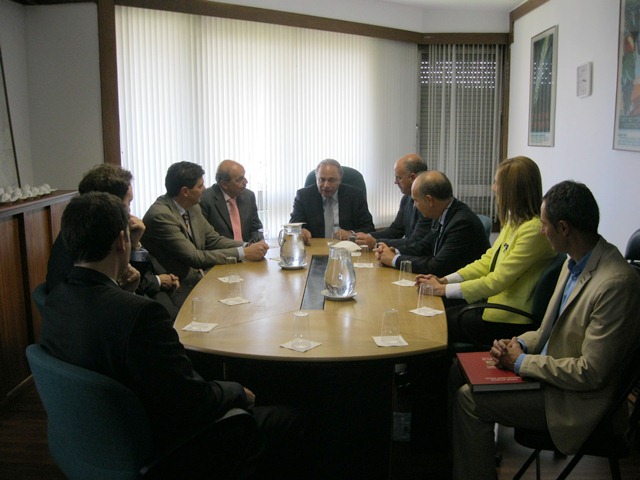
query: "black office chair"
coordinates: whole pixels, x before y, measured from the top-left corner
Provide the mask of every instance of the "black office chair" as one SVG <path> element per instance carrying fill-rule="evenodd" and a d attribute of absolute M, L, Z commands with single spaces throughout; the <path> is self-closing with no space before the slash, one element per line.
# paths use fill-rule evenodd
<path fill-rule="evenodd" d="M 343 174 L 342 182 L 349 185 L 362 189 L 366 197 L 366 184 L 364 179 L 361 173 L 357 170 L 353 168 L 345 166 L 342 166 Z M 316 184 L 316 178 L 315 169 L 307 175 L 305 182 L 305 187 Z"/>
<path fill-rule="evenodd" d="M 522 324 L 522 334 L 526 331 L 537 329 L 539 327 L 556 285 L 562 266 L 567 258 L 565 254 L 557 254 L 542 273 L 535 288 L 533 296 L 533 304 L 531 313 L 506 305 L 480 302 L 468 305 L 460 310 L 457 317 L 458 326 L 465 334 L 470 342 L 457 342 L 452 345 L 452 349 L 456 352 L 489 350 L 492 345 L 485 345 L 474 340 L 474 336 L 469 332 L 465 326 L 465 316 L 473 314 L 479 309 L 496 309 L 510 312 L 516 315 L 523 316 L 533 321 L 531 324 Z M 508 324 L 512 327 L 514 324 Z"/>
<path fill-rule="evenodd" d="M 631 236 L 628 241 L 626 248 L 624 257 L 628 262 L 636 271 L 640 275 L 640 229 L 637 229 Z"/>
<path fill-rule="evenodd" d="M 637 348 L 630 362 L 625 369 L 615 396 L 604 417 L 556 479 L 561 480 L 566 478 L 585 455 L 589 456 L 608 457 L 612 479 L 617 480 L 621 479 L 619 459 L 627 457 L 631 451 L 633 438 L 637 427 L 640 414 L 640 401 L 636 401 L 630 417 L 629 427 L 626 432 L 620 434 L 613 431 L 613 422 L 620 410 L 628 407 L 629 394 L 640 381 L 640 348 Z M 534 460 L 536 461 L 536 478 L 540 480 L 540 451 L 558 451 L 552 440 L 548 430 L 539 431 L 522 428 L 514 428 L 514 439 L 520 444 L 534 450 L 513 478 L 519 480 Z"/>

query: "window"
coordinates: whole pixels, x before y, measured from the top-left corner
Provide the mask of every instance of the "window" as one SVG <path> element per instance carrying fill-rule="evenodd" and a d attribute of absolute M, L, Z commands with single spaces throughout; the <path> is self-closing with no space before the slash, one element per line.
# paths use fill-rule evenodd
<path fill-rule="evenodd" d="M 182 159 L 203 165 L 206 185 L 212 185 L 217 164 L 225 159 L 234 159 L 244 165 L 251 189 L 255 191 L 265 229 L 273 236 L 289 218 L 296 190 L 303 187 L 306 176 L 322 159 L 331 158 L 361 171 L 367 183 L 369 207 L 378 225 L 389 224 L 397 211 L 400 194 L 393 182 L 393 164 L 398 157 L 416 150 L 418 87 L 417 48 L 415 44 L 344 34 L 236 20 L 116 6 L 117 56 L 122 165 L 134 174 L 135 199 L 131 209 L 140 216 L 164 190 L 164 176 L 169 165 Z"/>
<path fill-rule="evenodd" d="M 421 47 L 421 67 L 420 76 L 421 90 L 420 113 L 420 152 L 431 168 L 443 171 L 452 181 L 455 195 L 477 213 L 494 218 L 496 212 L 491 188 L 500 153 L 500 125 L 502 90 L 504 45 L 432 45 Z"/>

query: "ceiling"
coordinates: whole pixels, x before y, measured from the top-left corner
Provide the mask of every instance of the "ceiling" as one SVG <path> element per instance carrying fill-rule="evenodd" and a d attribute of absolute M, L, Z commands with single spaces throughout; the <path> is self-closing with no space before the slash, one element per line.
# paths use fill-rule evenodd
<path fill-rule="evenodd" d="M 373 0 L 404 5 L 408 5 L 423 8 L 432 8 L 456 10 L 490 10 L 502 13 L 508 13 L 527 0 Z"/>

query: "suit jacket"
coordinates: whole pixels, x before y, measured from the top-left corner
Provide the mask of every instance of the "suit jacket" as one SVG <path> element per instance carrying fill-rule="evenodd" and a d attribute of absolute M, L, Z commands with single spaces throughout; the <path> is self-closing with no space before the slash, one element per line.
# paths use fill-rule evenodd
<path fill-rule="evenodd" d="M 371 232 L 372 237 L 392 247 L 398 248 L 406 243 L 407 239 L 411 236 L 417 223 L 420 218 L 424 218 L 419 211 L 414 205 L 414 202 L 410 195 L 404 195 L 401 200 L 398 212 L 394 220 L 388 228 Z"/>
<path fill-rule="evenodd" d="M 216 184 L 206 189 L 201 196 L 200 205 L 203 215 L 219 234 L 231 239 L 235 238 L 234 236 L 229 211 L 224 196 L 223 192 L 219 184 Z M 255 195 L 251 190 L 247 189 L 236 198 L 239 213 L 241 222 L 243 241 L 248 242 L 255 242 L 263 239 L 263 235 L 261 231 L 263 227 L 262 223 L 259 219 Z"/>
<path fill-rule="evenodd" d="M 569 277 L 569 269 L 563 269 L 539 329 L 519 336 L 526 343 L 528 355 L 524 357 L 519 373 L 545 382 L 544 395 L 548 427 L 554 442 L 562 452 L 572 455 L 595 427 L 612 398 L 620 374 L 632 351 L 640 342 L 640 279 L 613 245 L 600 238 L 567 301 L 563 313 L 558 315 L 565 285 Z M 538 355 L 548 340 L 547 355 Z"/>
<path fill-rule="evenodd" d="M 195 269 L 206 269 L 218 264 L 225 264 L 225 258 L 231 256 L 239 259 L 238 247 L 244 243 L 219 235 L 203 216 L 199 205 L 195 205 L 189 209 L 191 227 L 194 237 L 193 242 L 190 237 L 184 220 L 177 206 L 171 197 L 164 195 L 158 198 L 146 213 L 143 219 L 146 229 L 141 241 L 144 246 L 158 261 L 166 270 L 178 275 L 181 279 L 199 277 Z"/>
<path fill-rule="evenodd" d="M 533 293 L 541 275 L 548 265 L 556 256 L 549 242 L 540 231 L 541 223 L 539 217 L 535 217 L 518 226 L 508 224 L 503 226 L 498 237 L 492 246 L 476 261 L 457 271 L 464 279 L 460 286 L 464 299 L 470 303 L 486 298 L 491 303 L 505 304 L 531 313 L 533 304 Z M 505 311 L 494 309 L 487 309 L 483 315 L 483 319 L 489 321 L 522 324 L 531 323 L 526 317 L 515 316 Z M 495 268 L 490 269 L 495 257 Z"/>
<path fill-rule="evenodd" d="M 142 265 L 135 262 L 131 262 L 133 267 L 139 270 L 141 275 L 140 282 L 136 293 L 140 295 L 145 295 L 161 303 L 169 312 L 173 318 L 177 317 L 179 307 L 168 293 L 161 290 L 156 275 L 167 272 L 149 255 L 148 260 Z M 61 234 L 59 234 L 54 242 L 50 253 L 46 278 L 47 291 L 52 291 L 57 285 L 65 280 L 73 269 L 74 263 L 67 249 Z"/>
<path fill-rule="evenodd" d="M 110 278 L 92 269 L 74 267 L 66 281 L 60 284 L 48 294 L 45 306 L 46 315 L 42 325 L 41 344 L 52 355 L 65 361 L 108 376 L 127 386 L 139 397 L 146 411 L 159 449 L 167 448 L 210 424 L 232 407 L 247 407 L 247 400 L 242 386 L 233 382 L 206 382 L 193 369 L 166 310 L 158 302 L 121 290 Z"/>
<path fill-rule="evenodd" d="M 338 190 L 339 225 L 342 229 L 368 233 L 375 230 L 371 215 L 368 209 L 367 200 L 361 189 L 345 184 L 341 184 Z M 323 198 L 318 189 L 317 184 L 297 190 L 290 219 L 291 223 L 303 222 L 314 238 L 325 238 Z"/>
<path fill-rule="evenodd" d="M 476 214 L 465 204 L 454 198 L 444 220 L 444 225 L 438 230 L 429 226 L 426 234 L 422 229 L 407 241 L 406 247 L 399 247 L 401 253 L 395 264 L 399 266 L 401 260 L 410 260 L 412 264 L 412 271 L 416 273 L 431 274 L 442 277 L 478 259 L 490 246 L 484 227 Z M 437 226 L 440 222 L 434 221 L 432 225 Z"/>

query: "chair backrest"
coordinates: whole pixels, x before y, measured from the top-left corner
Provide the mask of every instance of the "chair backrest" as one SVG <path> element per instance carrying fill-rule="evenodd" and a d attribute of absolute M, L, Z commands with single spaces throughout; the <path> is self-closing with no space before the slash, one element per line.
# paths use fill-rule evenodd
<path fill-rule="evenodd" d="M 555 289 L 557 281 L 563 265 L 567 258 L 566 254 L 559 253 L 550 263 L 543 272 L 539 279 L 533 294 L 533 299 L 532 314 L 537 321 L 536 326 L 541 322 L 552 295 Z"/>
<path fill-rule="evenodd" d="M 625 254 L 624 256 L 626 260 L 631 261 L 640 261 L 640 228 L 631 235 L 628 241 L 626 248 Z"/>
<path fill-rule="evenodd" d="M 69 479 L 134 479 L 140 477 L 140 470 L 153 455 L 153 441 L 145 411 L 141 403 L 131 390 L 109 377 L 65 362 L 50 355 L 39 345 L 34 344 L 27 347 L 27 356 L 38 392 L 46 410 L 48 419 L 48 436 L 49 448 L 55 461 Z"/>
<path fill-rule="evenodd" d="M 33 292 L 33 300 L 41 315 L 44 317 L 44 307 L 46 299 L 48 293 L 48 289 L 46 283 L 44 282 L 38 285 L 37 285 Z"/>
<path fill-rule="evenodd" d="M 362 189 L 366 197 L 366 184 L 362 175 L 359 171 L 353 168 L 346 166 L 342 166 L 343 173 L 343 177 L 342 182 L 349 185 Z M 315 169 L 307 175 L 305 182 L 305 187 L 316 184 L 316 178 Z"/>
<path fill-rule="evenodd" d="M 626 248 L 624 257 L 635 270 L 640 275 L 640 229 L 637 229 L 631 236 L 628 241 Z"/>
<path fill-rule="evenodd" d="M 493 223 L 491 219 L 488 216 L 477 214 L 478 217 L 484 226 L 487 237 L 488 238 L 490 239 Z"/>

